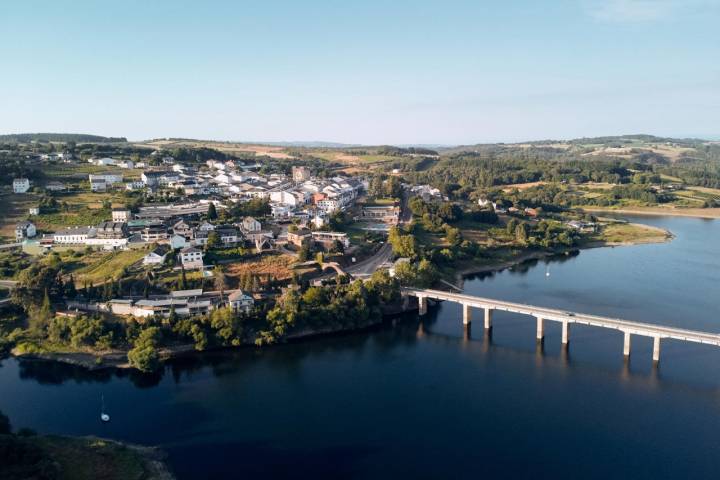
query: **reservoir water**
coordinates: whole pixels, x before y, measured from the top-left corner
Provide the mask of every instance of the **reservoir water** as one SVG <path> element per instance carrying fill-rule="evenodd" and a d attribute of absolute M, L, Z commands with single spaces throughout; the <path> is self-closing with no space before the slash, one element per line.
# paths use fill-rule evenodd
<path fill-rule="evenodd" d="M 44 433 L 95 435 L 163 447 L 178 478 L 412 478 L 715 478 L 720 470 L 720 348 L 664 340 L 659 369 L 651 365 L 651 339 L 634 338 L 631 361 L 625 363 L 622 354 L 622 333 L 578 326 L 571 329 L 569 351 L 560 348 L 560 327 L 549 321 L 543 346 L 536 345 L 534 319 L 496 311 L 491 337 L 484 334 L 479 310 L 473 330 L 463 331 L 459 305 L 439 304 L 421 321 L 414 317 L 377 330 L 264 349 L 209 354 L 172 363 L 159 375 L 150 377 L 122 372 L 88 373 L 72 367 L 7 359 L 0 362 L 0 408 L 16 427 L 28 427 Z M 635 221 L 666 228 L 677 236 L 671 243 L 586 250 L 575 256 L 518 267 L 492 275 L 466 279 L 466 293 L 720 333 L 720 221 L 664 217 L 631 217 Z M 100 395 L 113 419 L 108 425 L 99 421 Z"/>

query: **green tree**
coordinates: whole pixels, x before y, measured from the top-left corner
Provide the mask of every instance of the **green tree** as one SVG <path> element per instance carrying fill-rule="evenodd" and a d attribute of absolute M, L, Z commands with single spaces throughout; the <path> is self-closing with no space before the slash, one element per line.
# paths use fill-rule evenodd
<path fill-rule="evenodd" d="M 160 361 L 159 354 L 157 350 L 157 346 L 160 335 L 159 327 L 150 327 L 143 330 L 135 341 L 134 346 L 128 353 L 128 360 L 131 365 L 144 372 L 152 372 L 158 369 L 160 365 Z"/>
<path fill-rule="evenodd" d="M 208 235 L 208 241 L 207 239 L 206 249 L 209 250 L 217 248 L 221 246 L 221 241 L 220 237 L 218 233 L 214 231 L 211 231 Z"/>
<path fill-rule="evenodd" d="M 210 202 L 208 206 L 207 217 L 208 220 L 213 221 L 211 220 L 215 220 L 219 217 L 218 216 L 214 203 Z"/>

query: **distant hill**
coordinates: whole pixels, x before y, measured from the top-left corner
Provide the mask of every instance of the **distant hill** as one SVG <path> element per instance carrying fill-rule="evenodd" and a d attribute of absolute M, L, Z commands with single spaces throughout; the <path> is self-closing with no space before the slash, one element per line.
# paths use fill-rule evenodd
<path fill-rule="evenodd" d="M 497 147 L 503 147 L 507 148 L 527 146 L 555 148 L 559 146 L 577 146 L 579 147 L 591 145 L 605 147 L 640 147 L 655 144 L 664 144 L 669 143 L 692 148 L 707 142 L 707 140 L 695 138 L 679 138 L 661 137 L 645 134 L 632 134 L 630 135 L 604 136 L 598 137 L 586 137 L 567 140 L 540 140 L 512 143 L 487 143 L 471 145 L 464 145 L 446 148 L 439 148 L 438 150 L 445 154 L 449 154 L 479 150 Z"/>
<path fill-rule="evenodd" d="M 127 138 L 123 137 L 108 137 L 86 134 L 60 133 L 21 133 L 19 134 L 8 134 L 0 135 L 0 142 L 27 143 L 35 141 L 44 142 L 66 142 L 73 141 L 77 143 L 112 143 L 127 142 Z"/>

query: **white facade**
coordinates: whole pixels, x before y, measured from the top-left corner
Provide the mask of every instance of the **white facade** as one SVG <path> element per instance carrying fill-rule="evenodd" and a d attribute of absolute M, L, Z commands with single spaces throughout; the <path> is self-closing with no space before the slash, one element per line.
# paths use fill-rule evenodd
<path fill-rule="evenodd" d="M 13 180 L 13 193 L 26 193 L 30 188 L 30 183 L 29 179 L 25 178 L 17 178 Z"/>
<path fill-rule="evenodd" d="M 112 174 L 107 173 L 103 174 L 89 174 L 88 178 L 90 182 L 97 180 L 103 180 L 106 184 L 111 185 L 117 183 L 121 183 L 123 180 L 123 176 L 119 174 Z"/>
<path fill-rule="evenodd" d="M 242 227 L 245 232 L 253 232 L 260 231 L 262 228 L 261 223 L 252 217 L 245 217 L 242 222 Z"/>
<path fill-rule="evenodd" d="M 245 294 L 242 290 L 238 290 L 230 294 L 228 298 L 228 302 L 231 308 L 235 311 L 242 311 L 247 312 L 251 310 L 254 305 L 254 300 L 252 296 Z"/>
<path fill-rule="evenodd" d="M 118 222 L 127 223 L 131 218 L 131 212 L 128 210 L 112 210 L 112 221 L 114 222 Z"/>
<path fill-rule="evenodd" d="M 26 238 L 30 238 L 35 237 L 36 233 L 36 227 L 32 222 L 26 221 L 19 223 L 16 227 L 15 232 L 17 241 L 21 241 Z"/>
<path fill-rule="evenodd" d="M 203 254 L 201 250 L 191 247 L 183 249 L 180 253 L 181 261 L 185 268 L 203 268 Z"/>
<path fill-rule="evenodd" d="M 57 244 L 68 244 L 73 245 L 86 243 L 90 234 L 91 234 L 93 229 L 82 227 L 77 227 L 58 231 L 53 234 L 53 242 Z"/>

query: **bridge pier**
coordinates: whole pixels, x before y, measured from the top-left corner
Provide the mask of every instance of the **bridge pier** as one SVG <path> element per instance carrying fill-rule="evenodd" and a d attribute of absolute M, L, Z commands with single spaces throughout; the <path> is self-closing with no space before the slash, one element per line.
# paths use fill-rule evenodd
<path fill-rule="evenodd" d="M 537 319 L 537 324 L 536 337 L 537 341 L 542 341 L 544 338 L 544 319 L 541 317 L 536 317 Z"/>
<path fill-rule="evenodd" d="M 486 307 L 484 311 L 484 327 L 487 331 L 488 330 L 492 328 L 492 322 L 493 312 L 494 310 Z"/>
<path fill-rule="evenodd" d="M 562 345 L 567 348 L 569 341 L 569 322 L 566 320 L 562 322 Z"/>
<path fill-rule="evenodd" d="M 660 337 L 655 336 L 657 337 L 654 337 L 653 350 L 653 361 L 654 365 L 659 363 L 660 351 L 660 341 L 661 341 Z"/>
<path fill-rule="evenodd" d="M 625 357 L 629 357 L 630 356 L 631 346 L 631 336 L 629 332 L 624 332 L 624 347 L 623 352 Z"/>
<path fill-rule="evenodd" d="M 464 325 L 468 325 L 471 323 L 472 319 L 472 309 L 471 305 L 467 304 L 462 304 L 463 316 L 463 323 Z"/>
<path fill-rule="evenodd" d="M 418 296 L 418 307 L 419 315 L 423 316 L 423 315 L 427 314 L 427 297 L 423 296 Z"/>

